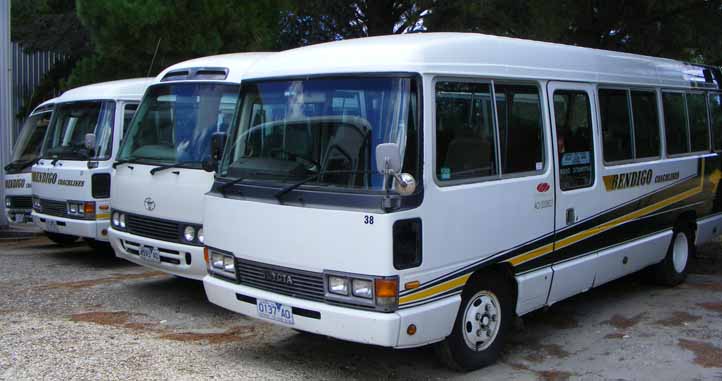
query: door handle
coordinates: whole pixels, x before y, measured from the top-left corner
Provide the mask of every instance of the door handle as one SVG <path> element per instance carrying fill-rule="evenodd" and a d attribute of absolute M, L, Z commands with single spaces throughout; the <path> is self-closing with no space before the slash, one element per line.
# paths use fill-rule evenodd
<path fill-rule="evenodd" d="M 576 218 L 574 208 L 570 208 L 566 209 L 566 224 L 568 225 L 573 224 L 576 220 Z"/>

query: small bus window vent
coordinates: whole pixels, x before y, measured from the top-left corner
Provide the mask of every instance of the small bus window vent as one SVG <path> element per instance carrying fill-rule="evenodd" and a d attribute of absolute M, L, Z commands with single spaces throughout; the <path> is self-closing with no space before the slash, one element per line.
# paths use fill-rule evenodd
<path fill-rule="evenodd" d="M 398 270 L 406 269 L 420 266 L 422 262 L 422 226 L 420 218 L 409 219 L 396 221 L 393 226 L 393 259 L 394 267 Z"/>
<path fill-rule="evenodd" d="M 161 81 L 171 81 L 184 80 L 188 79 L 189 75 L 189 71 L 187 70 L 179 70 L 177 71 L 173 71 L 169 72 L 163 77 Z"/>

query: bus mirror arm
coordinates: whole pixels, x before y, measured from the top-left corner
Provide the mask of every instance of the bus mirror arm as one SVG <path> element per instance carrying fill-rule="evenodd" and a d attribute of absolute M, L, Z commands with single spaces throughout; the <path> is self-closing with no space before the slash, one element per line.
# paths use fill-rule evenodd
<path fill-rule="evenodd" d="M 383 143 L 376 146 L 376 161 L 377 171 L 384 176 L 384 181 L 383 188 L 386 192 L 386 196 L 384 202 L 384 209 L 392 208 L 390 198 L 388 192 L 391 184 L 388 183 L 388 179 L 393 178 L 393 187 L 400 195 L 404 196 L 412 194 L 416 188 L 416 182 L 412 175 L 405 173 L 401 173 L 401 158 L 399 145 L 395 143 Z"/>
<path fill-rule="evenodd" d="M 217 170 L 218 164 L 220 162 L 226 141 L 227 135 L 225 132 L 216 132 L 212 134 L 210 142 L 210 156 L 203 160 L 201 164 L 203 169 L 208 172 L 213 172 Z"/>

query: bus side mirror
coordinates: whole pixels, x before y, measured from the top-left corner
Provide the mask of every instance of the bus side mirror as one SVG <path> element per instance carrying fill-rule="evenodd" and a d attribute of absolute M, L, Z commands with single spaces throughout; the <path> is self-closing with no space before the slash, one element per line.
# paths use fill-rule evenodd
<path fill-rule="evenodd" d="M 93 133 L 86 133 L 84 137 L 84 146 L 88 151 L 92 151 L 95 149 L 96 143 L 96 135 Z"/>
<path fill-rule="evenodd" d="M 401 171 L 401 163 L 400 148 L 398 144 L 394 143 L 383 143 L 376 146 L 376 166 L 378 172 L 386 176 L 393 176 Z"/>
<path fill-rule="evenodd" d="M 217 132 L 212 135 L 210 144 L 211 144 L 210 150 L 211 158 L 217 162 L 221 160 L 221 158 L 225 145 L 227 138 L 227 134 L 224 132 Z"/>
<path fill-rule="evenodd" d="M 227 134 L 223 132 L 217 132 L 212 135 L 210 143 L 210 157 L 206 158 L 201 164 L 203 169 L 208 172 L 213 172 L 217 170 L 218 163 L 220 162 L 226 141 L 227 137 Z"/>

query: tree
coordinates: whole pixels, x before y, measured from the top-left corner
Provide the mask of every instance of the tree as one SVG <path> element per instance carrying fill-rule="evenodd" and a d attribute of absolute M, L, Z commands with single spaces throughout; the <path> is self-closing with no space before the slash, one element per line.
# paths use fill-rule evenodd
<path fill-rule="evenodd" d="M 722 60 L 722 41 L 718 37 L 722 32 L 722 0 L 563 0 L 486 0 L 469 2 L 461 0 L 450 0 L 439 4 L 425 20 L 425 25 L 429 30 L 468 31 L 555 42 L 588 47 L 637 53 L 686 60 L 702 60 L 712 64 L 720 64 Z"/>
<path fill-rule="evenodd" d="M 186 59 L 222 53 L 269 50 L 276 48 L 278 39 L 278 25 L 284 0 L 266 0 L 235 2 L 216 0 L 203 1 L 185 0 L 108 0 L 100 2 L 95 0 L 78 0 L 78 14 L 84 26 L 88 29 L 95 48 L 94 54 L 81 60 L 73 72 L 69 81 L 72 86 L 112 79 L 144 76 L 157 73 L 166 66 Z"/>
<path fill-rule="evenodd" d="M 280 44 L 282 48 L 289 48 L 342 39 L 410 32 L 423 30 L 422 21 L 437 0 L 362 0 L 358 1 L 338 0 L 299 0 L 284 16 L 281 27 L 282 31 Z"/>

